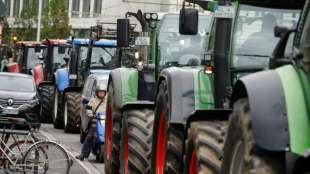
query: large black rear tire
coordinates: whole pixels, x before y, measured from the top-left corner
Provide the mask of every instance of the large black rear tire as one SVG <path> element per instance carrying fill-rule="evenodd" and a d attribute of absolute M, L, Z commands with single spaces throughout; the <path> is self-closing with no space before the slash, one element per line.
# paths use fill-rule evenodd
<path fill-rule="evenodd" d="M 108 97 L 106 113 L 107 113 L 106 117 L 105 128 L 105 149 L 106 155 L 104 155 L 105 173 L 108 174 L 119 174 L 120 164 L 119 158 L 120 148 L 120 141 L 121 135 L 120 137 L 121 125 L 121 118 L 122 114 L 120 109 L 116 107 L 115 101 L 114 100 L 114 96 L 115 92 L 111 82 L 109 86 L 108 93 Z"/>
<path fill-rule="evenodd" d="M 80 128 L 80 121 L 81 103 L 81 93 L 79 92 L 67 92 L 65 95 L 65 100 L 64 105 L 63 116 L 64 123 L 63 121 L 64 132 L 67 133 L 79 133 Z"/>
<path fill-rule="evenodd" d="M 120 155 L 121 167 L 120 174 L 149 174 L 151 165 L 151 152 L 152 138 L 153 128 L 154 112 L 149 109 L 133 109 L 124 111 L 122 121 L 121 148 Z"/>
<path fill-rule="evenodd" d="M 39 88 L 41 104 L 40 113 L 40 118 L 41 122 L 46 123 L 52 123 L 53 121 L 53 110 L 54 104 L 53 106 L 54 92 L 54 86 L 51 84 L 44 84 L 39 87 Z"/>
<path fill-rule="evenodd" d="M 227 138 L 224 147 L 223 174 L 246 174 L 250 173 L 261 174 L 281 174 L 285 173 L 282 158 L 276 154 L 272 154 L 263 150 L 259 148 L 254 144 L 253 135 L 251 124 L 251 118 L 249 104 L 248 99 L 244 98 L 239 100 L 235 103 L 233 108 L 233 112 L 230 118 L 229 125 L 227 133 Z"/>
<path fill-rule="evenodd" d="M 184 132 L 183 128 L 176 125 L 169 125 L 168 120 L 169 107 L 167 86 L 165 81 L 162 81 L 159 87 L 159 90 L 156 101 L 155 116 L 154 122 L 154 126 L 151 161 L 151 173 L 155 174 L 156 173 L 160 173 L 179 174 L 183 172 L 183 158 L 184 136 Z"/>
<path fill-rule="evenodd" d="M 53 116 L 53 122 L 54 128 L 58 129 L 62 129 L 63 127 L 63 98 L 61 93 L 59 93 L 57 89 L 55 89 L 55 93 L 53 103 L 54 103 Z"/>
<path fill-rule="evenodd" d="M 198 121 L 196 122 L 192 122 L 188 131 L 188 137 L 186 142 L 185 169 L 186 174 L 196 173 L 203 174 L 221 174 L 222 161 L 223 157 L 223 149 L 227 125 L 227 121 Z"/>

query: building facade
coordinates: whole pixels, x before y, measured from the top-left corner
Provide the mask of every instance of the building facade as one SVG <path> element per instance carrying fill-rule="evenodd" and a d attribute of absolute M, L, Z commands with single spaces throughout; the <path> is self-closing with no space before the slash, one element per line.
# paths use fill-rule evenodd
<path fill-rule="evenodd" d="M 66 1 L 66 7 L 68 14 L 69 18 L 69 22 L 74 32 L 83 32 L 89 29 L 90 26 L 96 25 L 97 22 L 116 22 L 116 19 L 124 16 L 127 11 L 136 12 L 139 8 L 144 12 L 174 12 L 179 10 L 183 1 L 184 0 L 63 0 Z M 3 1 L 6 7 L 6 15 L 10 26 L 14 24 L 14 19 L 20 14 L 23 7 L 23 0 L 0 0 Z M 42 0 L 42 9 L 47 6 L 49 0 Z M 39 0 L 34 0 L 38 3 Z"/>

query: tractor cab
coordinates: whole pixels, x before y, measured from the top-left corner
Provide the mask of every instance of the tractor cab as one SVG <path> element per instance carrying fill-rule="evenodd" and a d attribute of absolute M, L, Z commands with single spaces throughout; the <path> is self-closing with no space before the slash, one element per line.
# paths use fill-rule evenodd
<path fill-rule="evenodd" d="M 20 41 L 15 43 L 15 51 L 16 55 L 13 61 L 15 62 L 10 65 L 9 66 L 9 72 L 15 72 L 28 74 L 32 74 L 32 70 L 35 66 L 36 65 L 42 63 L 43 57 L 43 51 L 46 47 L 39 42 L 31 41 Z"/>
<path fill-rule="evenodd" d="M 39 42 L 31 41 L 18 41 L 20 42 L 16 42 L 15 49 L 15 57 L 13 58 L 13 62 L 9 62 L 8 66 L 8 72 L 12 72 L 19 73 L 29 74 L 33 75 L 37 86 L 41 81 L 45 80 L 44 79 L 44 75 L 43 56 L 43 52 L 46 47 Z"/>
<path fill-rule="evenodd" d="M 67 43 L 67 40 L 55 39 L 46 39 L 42 41 L 43 46 L 44 45 L 46 45 L 47 49 L 45 49 L 43 53 L 44 59 L 45 69 L 46 77 L 46 81 L 54 81 L 54 74 L 57 69 L 67 66 L 69 59 L 69 51 L 72 46 L 70 45 L 72 44 Z"/>
<path fill-rule="evenodd" d="M 196 35 L 184 35 L 179 33 L 179 14 L 165 14 L 161 20 L 159 24 L 158 40 L 159 54 L 159 61 L 160 69 L 162 69 L 173 66 L 179 67 L 190 66 L 198 66 L 203 64 L 205 56 L 204 55 L 205 49 L 207 46 L 208 31 L 210 27 L 210 23 L 212 16 L 205 14 L 199 14 L 199 22 L 198 31 Z"/>

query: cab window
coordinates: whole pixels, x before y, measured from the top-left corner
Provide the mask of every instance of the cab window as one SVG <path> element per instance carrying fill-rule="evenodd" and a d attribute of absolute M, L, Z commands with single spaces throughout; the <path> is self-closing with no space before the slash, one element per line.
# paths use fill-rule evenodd
<path fill-rule="evenodd" d="M 303 62 L 305 70 L 309 73 L 310 71 L 309 63 L 310 61 L 310 13 L 308 12 L 306 19 L 305 24 L 303 28 L 303 29 L 300 41 L 300 46 L 299 48 L 300 50 L 303 54 Z"/>

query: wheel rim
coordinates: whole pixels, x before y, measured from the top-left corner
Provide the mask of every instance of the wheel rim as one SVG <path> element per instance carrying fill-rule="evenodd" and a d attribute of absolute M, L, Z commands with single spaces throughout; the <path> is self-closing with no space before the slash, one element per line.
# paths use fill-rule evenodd
<path fill-rule="evenodd" d="M 197 174 L 196 166 L 197 162 L 197 158 L 196 151 L 193 151 L 191 157 L 189 169 L 189 174 Z"/>
<path fill-rule="evenodd" d="M 105 139 L 106 147 L 106 155 L 108 160 L 110 159 L 111 153 L 111 141 L 112 125 L 112 109 L 111 104 L 108 104 L 107 113 L 107 115 L 106 120 L 107 118 L 106 126 L 107 124 L 106 128 L 106 132 L 105 136 L 106 135 Z"/>
<path fill-rule="evenodd" d="M 58 107 L 58 92 L 56 88 L 54 103 L 54 120 L 56 120 Z"/>
<path fill-rule="evenodd" d="M 124 174 L 128 174 L 128 132 L 126 131 L 124 136 L 124 140 L 123 147 L 124 148 L 123 155 L 124 170 Z"/>
<path fill-rule="evenodd" d="M 65 101 L 64 110 L 64 124 L 65 128 L 66 128 L 68 121 L 68 112 L 67 105 L 67 101 Z"/>
<path fill-rule="evenodd" d="M 244 158 L 243 158 L 245 154 L 245 146 L 243 142 L 242 141 L 238 141 L 234 149 L 233 154 L 232 162 L 230 168 L 230 174 L 243 174 L 244 166 Z"/>
<path fill-rule="evenodd" d="M 157 141 L 156 148 L 156 174 L 163 174 L 164 172 L 165 163 L 166 153 L 165 155 L 166 149 L 166 116 L 165 112 L 162 111 L 160 115 L 160 119 L 158 129 Z"/>

